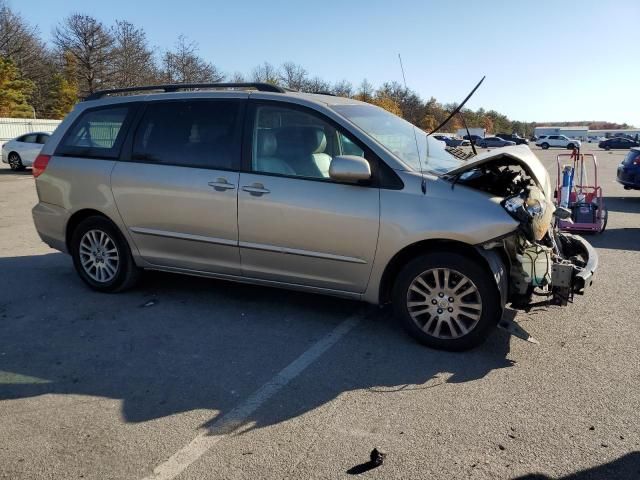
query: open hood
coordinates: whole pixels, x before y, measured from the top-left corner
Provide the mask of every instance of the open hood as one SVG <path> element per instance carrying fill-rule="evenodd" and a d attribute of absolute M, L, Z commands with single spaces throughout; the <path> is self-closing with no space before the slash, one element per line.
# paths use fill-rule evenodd
<path fill-rule="evenodd" d="M 447 172 L 447 175 L 454 175 L 468 171 L 493 161 L 507 157 L 523 168 L 543 191 L 547 199 L 551 200 L 551 183 L 549 175 L 545 167 L 527 145 L 517 145 L 494 149 L 488 152 L 483 153 L 466 161 L 463 165 Z"/>

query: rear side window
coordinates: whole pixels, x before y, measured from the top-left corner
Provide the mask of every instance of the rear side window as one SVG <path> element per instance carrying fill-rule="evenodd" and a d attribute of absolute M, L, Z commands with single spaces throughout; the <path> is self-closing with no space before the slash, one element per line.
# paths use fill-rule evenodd
<path fill-rule="evenodd" d="M 125 132 L 124 126 L 131 109 L 130 105 L 119 105 L 85 111 L 76 121 L 64 137 L 56 151 L 56 155 L 67 155 L 100 158 L 118 158 L 119 150 L 123 140 Z"/>
<path fill-rule="evenodd" d="M 37 136 L 37 140 L 36 143 L 41 144 L 45 144 L 49 137 L 49 135 L 44 134 L 40 134 Z"/>
<path fill-rule="evenodd" d="M 135 134 L 132 152 L 133 161 L 190 167 L 229 170 L 237 170 L 240 166 L 241 136 L 241 113 L 242 101 L 208 101 L 197 101 L 158 102 L 149 104 Z"/>

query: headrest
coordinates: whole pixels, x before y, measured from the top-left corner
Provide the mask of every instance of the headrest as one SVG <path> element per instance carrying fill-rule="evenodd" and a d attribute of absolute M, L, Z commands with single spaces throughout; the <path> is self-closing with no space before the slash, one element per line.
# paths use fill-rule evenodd
<path fill-rule="evenodd" d="M 272 131 L 268 130 L 258 130 L 257 135 L 257 155 L 263 157 L 268 157 L 274 155 L 277 149 L 277 140 L 275 135 Z"/>
<path fill-rule="evenodd" d="M 327 143 L 326 136 L 324 132 L 324 129 L 320 128 L 314 128 L 310 129 L 313 141 L 314 148 L 312 149 L 312 153 L 322 153 L 325 151 Z"/>
<path fill-rule="evenodd" d="M 309 154 L 321 153 L 325 151 L 327 143 L 326 137 L 323 128 L 319 127 L 299 126 L 282 127 L 278 131 L 278 144 L 287 151 Z"/>

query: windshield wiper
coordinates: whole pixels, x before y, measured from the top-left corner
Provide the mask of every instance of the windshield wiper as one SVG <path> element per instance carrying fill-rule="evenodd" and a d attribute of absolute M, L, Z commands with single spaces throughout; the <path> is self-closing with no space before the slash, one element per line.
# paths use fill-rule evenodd
<path fill-rule="evenodd" d="M 437 131 L 442 127 L 454 116 L 459 113 L 466 103 L 471 97 L 483 82 L 486 77 L 487 76 L 483 76 L 482 78 L 473 89 L 462 102 L 461 104 L 457 106 L 445 120 L 428 134 L 427 136 L 431 135 Z M 477 153 L 473 139 L 471 137 L 470 133 L 463 115 L 461 113 L 461 118 L 471 145 L 474 155 L 477 155 Z"/>

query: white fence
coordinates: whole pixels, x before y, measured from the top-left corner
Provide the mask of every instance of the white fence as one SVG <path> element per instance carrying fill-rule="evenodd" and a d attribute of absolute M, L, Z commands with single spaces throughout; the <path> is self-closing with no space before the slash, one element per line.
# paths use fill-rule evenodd
<path fill-rule="evenodd" d="M 26 133 L 35 132 L 45 132 L 50 133 L 54 131 L 56 127 L 60 124 L 61 120 L 39 119 L 27 119 L 5 118 L 0 118 L 0 146 L 9 140 Z"/>

